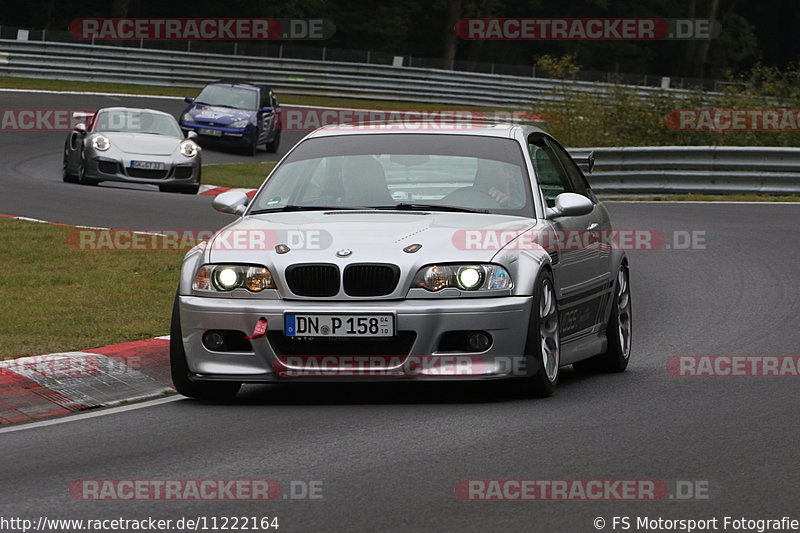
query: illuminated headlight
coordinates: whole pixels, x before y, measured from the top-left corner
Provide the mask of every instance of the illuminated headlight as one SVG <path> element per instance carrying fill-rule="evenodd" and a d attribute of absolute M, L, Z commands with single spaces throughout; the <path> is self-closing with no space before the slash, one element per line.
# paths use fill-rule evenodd
<path fill-rule="evenodd" d="M 244 128 L 248 125 L 249 121 L 248 119 L 244 119 L 233 123 L 228 127 L 233 128 Z"/>
<path fill-rule="evenodd" d="M 101 135 L 97 135 L 92 138 L 92 145 L 94 149 L 101 151 L 107 151 L 110 147 L 110 143 L 109 139 Z"/>
<path fill-rule="evenodd" d="M 201 291 L 217 291 L 228 292 L 238 288 L 244 288 L 251 292 L 259 292 L 268 288 L 276 288 L 271 273 L 266 267 L 260 266 L 236 265 L 204 265 L 198 271 L 193 282 L 193 289 Z"/>
<path fill-rule="evenodd" d="M 182 116 L 182 121 L 187 122 L 195 122 L 194 118 L 192 117 L 190 113 L 184 113 Z"/>
<path fill-rule="evenodd" d="M 186 157 L 190 158 L 195 156 L 198 151 L 198 147 L 196 143 L 190 140 L 184 140 L 180 145 L 180 153 Z"/>
<path fill-rule="evenodd" d="M 445 288 L 455 288 L 466 291 L 508 290 L 514 287 L 510 276 L 506 269 L 499 265 L 487 264 L 466 264 L 464 265 L 432 265 L 424 267 L 418 271 L 412 283 L 412 287 L 420 287 L 432 292 L 436 292 Z"/>

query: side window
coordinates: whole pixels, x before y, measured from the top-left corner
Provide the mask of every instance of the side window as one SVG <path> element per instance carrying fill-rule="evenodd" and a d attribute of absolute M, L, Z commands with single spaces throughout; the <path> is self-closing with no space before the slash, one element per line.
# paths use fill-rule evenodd
<path fill-rule="evenodd" d="M 542 136 L 534 134 L 528 138 L 528 147 L 538 184 L 548 207 L 554 207 L 556 196 L 564 192 L 573 192 L 571 184 L 557 156 Z"/>
<path fill-rule="evenodd" d="M 560 161 L 566 172 L 570 185 L 571 192 L 574 192 L 590 198 L 592 197 L 589 193 L 590 187 L 583 174 L 564 148 L 552 141 L 548 141 L 548 145 L 552 148 Z"/>
<path fill-rule="evenodd" d="M 258 92 L 260 93 L 260 98 L 259 109 L 266 107 L 271 107 L 271 103 L 269 97 L 270 92 L 264 89 L 262 89 Z"/>

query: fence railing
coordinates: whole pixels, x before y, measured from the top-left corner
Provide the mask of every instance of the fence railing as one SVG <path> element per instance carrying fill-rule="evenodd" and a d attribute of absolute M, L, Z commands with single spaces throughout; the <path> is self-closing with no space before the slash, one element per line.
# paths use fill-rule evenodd
<path fill-rule="evenodd" d="M 328 46 L 326 41 L 299 43 L 291 41 L 256 40 L 248 41 L 187 40 L 79 41 L 67 31 L 32 29 L 3 25 L 0 29 L 0 39 L 17 39 L 20 31 L 27 36 L 26 40 L 84 44 L 98 44 L 120 47 L 168 50 L 216 54 L 228 56 L 248 56 L 373 64 L 393 65 L 398 59 L 402 61 L 402 66 L 439 69 L 525 77 L 552 78 L 551 74 L 533 65 L 486 62 L 471 60 L 453 60 L 447 63 L 440 58 L 412 56 L 401 52 L 391 53 L 361 49 L 345 49 Z M 660 87 L 664 82 L 664 76 L 651 74 L 582 70 L 570 74 L 570 78 L 577 81 L 615 83 L 630 85 Z M 717 91 L 728 82 L 705 78 L 680 77 L 668 77 L 669 86 L 675 88 L 701 87 L 706 90 Z"/>
<path fill-rule="evenodd" d="M 582 148 L 573 151 L 585 153 L 588 149 L 594 152 L 595 163 L 593 172 L 587 176 L 593 189 L 599 192 L 615 194 L 698 193 L 720 194 L 743 193 L 797 194 L 800 190 L 800 148 L 776 147 L 675 146 L 662 147 Z"/>
<path fill-rule="evenodd" d="M 582 93 L 602 98 L 616 85 L 596 82 L 567 81 L 543 78 L 495 75 L 482 73 L 344 62 L 239 56 L 40 41 L 0 40 L 0 75 L 85 81 L 100 81 L 120 83 L 198 87 L 216 79 L 236 78 L 269 84 L 278 91 L 301 95 L 364 98 L 380 100 L 398 100 L 423 103 L 529 109 L 538 102 L 563 100 L 573 94 Z M 688 93 L 681 89 L 666 89 L 632 85 L 627 87 L 643 98 L 663 91 L 682 96 Z"/>

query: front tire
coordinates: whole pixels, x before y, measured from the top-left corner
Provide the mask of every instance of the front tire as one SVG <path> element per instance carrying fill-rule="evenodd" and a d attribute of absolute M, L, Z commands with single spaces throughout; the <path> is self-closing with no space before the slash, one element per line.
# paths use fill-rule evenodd
<path fill-rule="evenodd" d="M 558 307 L 552 276 L 550 272 L 543 270 L 537 281 L 526 343 L 525 353 L 528 359 L 528 364 L 534 364 L 539 367 L 536 373 L 526 379 L 526 391 L 532 396 L 541 398 L 551 396 L 557 387 L 560 363 L 560 341 Z"/>
<path fill-rule="evenodd" d="M 623 372 L 628 366 L 631 350 L 632 326 L 631 328 L 632 311 L 629 278 L 629 270 L 627 264 L 622 263 L 619 268 L 614 291 L 614 300 L 606 330 L 607 344 L 606 352 L 586 360 L 573 364 L 574 369 L 581 372 L 604 372 L 608 373 Z"/>
<path fill-rule="evenodd" d="M 249 145 L 246 149 L 246 153 L 251 156 L 255 156 L 258 150 L 258 143 L 259 135 L 258 131 L 256 131 L 252 140 Z"/>
<path fill-rule="evenodd" d="M 178 300 L 178 296 L 176 295 L 172 314 L 170 336 L 170 363 L 172 380 L 177 392 L 187 397 L 208 400 L 227 400 L 233 398 L 239 391 L 242 383 L 234 382 L 194 382 L 189 379 L 189 369 L 183 343 Z"/>
<path fill-rule="evenodd" d="M 275 135 L 274 139 L 270 142 L 266 143 L 266 151 L 269 153 L 276 153 L 279 149 L 281 137 L 281 130 L 278 130 Z"/>
<path fill-rule="evenodd" d="M 65 146 L 62 164 L 62 178 L 63 182 L 68 183 L 78 183 L 78 177 L 69 173 L 68 154 L 68 150 L 67 146 Z"/>
<path fill-rule="evenodd" d="M 78 182 L 83 185 L 87 185 L 94 186 L 98 184 L 99 180 L 94 179 L 86 177 L 86 170 L 85 159 L 82 153 L 78 171 Z"/>

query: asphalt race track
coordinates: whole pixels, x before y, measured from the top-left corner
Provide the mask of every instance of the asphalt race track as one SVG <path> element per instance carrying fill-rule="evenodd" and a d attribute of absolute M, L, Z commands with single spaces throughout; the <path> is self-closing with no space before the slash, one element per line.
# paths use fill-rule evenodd
<path fill-rule="evenodd" d="M 4 516 L 64 518 L 176 518 L 206 516 L 278 516 L 282 532 L 337 531 L 490 531 L 595 532 L 594 519 L 602 516 L 611 532 L 613 517 L 679 519 L 797 517 L 797 488 L 800 484 L 798 377 L 677 377 L 667 371 L 667 359 L 683 355 L 799 355 L 800 253 L 796 238 L 800 205 L 659 203 L 610 203 L 616 228 L 654 229 L 664 233 L 669 249 L 630 252 L 634 313 L 633 356 L 627 373 L 583 376 L 564 368 L 558 392 L 550 399 L 532 400 L 512 394 L 501 384 L 428 384 L 285 386 L 247 386 L 232 404 L 214 405 L 183 399 L 71 417 L 68 422 L 0 428 L 0 505 Z M 131 228 L 217 228 L 230 219 L 212 211 L 209 198 L 159 193 L 152 187 L 105 185 L 91 187 L 63 184 L 59 173 L 64 133 L 0 133 L 0 212 L 68 223 Z M 275 479 L 287 489 L 292 481 L 322 481 L 321 499 L 299 501 L 282 498 L 274 502 L 76 501 L 68 492 L 71 482 L 88 479 Z M 468 479 L 609 480 L 664 480 L 673 496 L 660 501 L 461 501 L 454 492 L 457 482 Z M 4 108 L 79 108 L 131 102 L 126 98 L 0 93 Z M 674 486 L 679 479 L 708 489 L 707 499 L 680 500 Z M 705 244 L 691 249 L 675 249 L 674 232 L 703 232 Z M 176 113 L 183 107 L 179 100 L 137 99 L 137 103 Z M 206 149 L 205 162 L 249 159 Z M 283 138 L 282 153 L 301 136 Z"/>
<path fill-rule="evenodd" d="M 27 132 L 0 130 L 0 213 L 34 217 L 56 222 L 128 229 L 216 229 L 231 219 L 210 210 L 210 197 L 160 193 L 155 186 L 109 182 L 105 182 L 96 187 L 78 186 L 61 182 L 61 169 L 63 149 L 67 131 Z M 180 98 L 134 98 L 123 96 L 99 96 L 67 94 L 0 92 L 1 109 L 67 109 L 90 110 L 110 106 L 129 106 L 154 108 L 178 116 L 187 105 Z M 241 162 L 276 161 L 304 136 L 305 132 L 285 131 L 278 154 L 268 154 L 261 148 L 256 156 L 252 157 L 238 153 L 208 149 L 203 151 L 203 164 Z M 197 225 L 200 221 L 208 225 L 201 228 Z"/>

